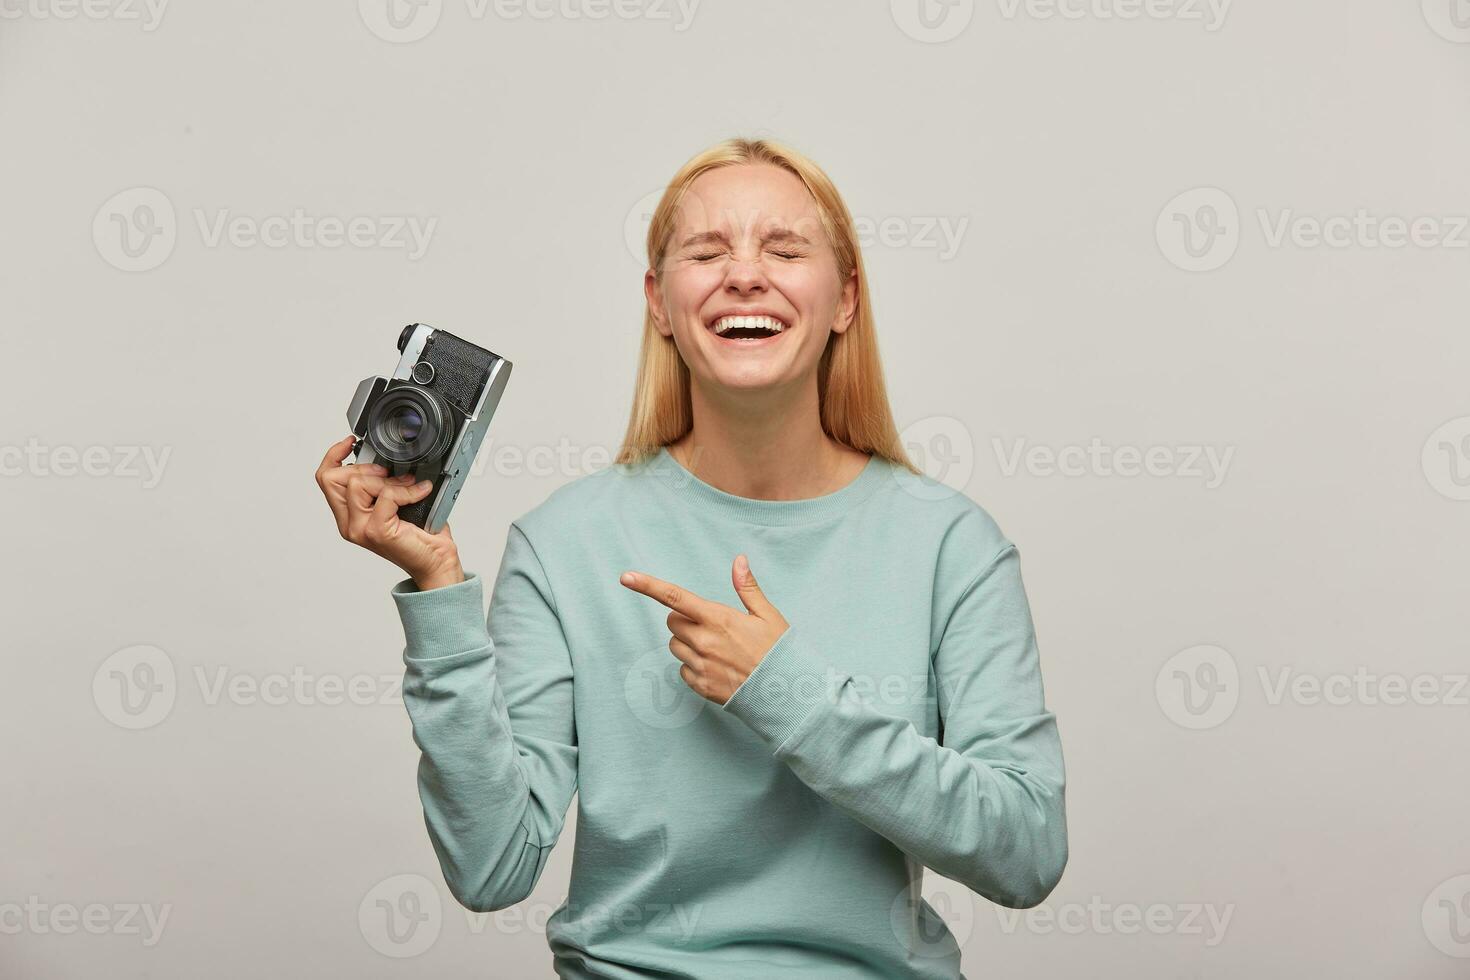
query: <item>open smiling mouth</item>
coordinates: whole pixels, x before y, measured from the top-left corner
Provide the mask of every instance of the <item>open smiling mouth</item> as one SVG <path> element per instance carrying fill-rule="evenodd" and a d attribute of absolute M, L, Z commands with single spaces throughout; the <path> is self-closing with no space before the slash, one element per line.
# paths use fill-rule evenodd
<path fill-rule="evenodd" d="M 759 315 L 730 315 L 718 317 L 708 324 L 707 328 L 721 340 L 745 346 L 757 345 L 775 341 L 788 329 L 788 325 L 782 320 L 773 316 L 761 314 Z"/>

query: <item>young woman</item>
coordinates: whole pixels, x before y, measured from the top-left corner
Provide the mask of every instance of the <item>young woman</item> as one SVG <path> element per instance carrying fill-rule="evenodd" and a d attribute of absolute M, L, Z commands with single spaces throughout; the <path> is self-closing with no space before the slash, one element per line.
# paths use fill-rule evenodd
<path fill-rule="evenodd" d="M 697 155 L 670 182 L 649 227 L 643 348 L 628 433 L 615 465 L 570 483 L 511 524 L 485 621 L 481 579 L 463 571 L 449 530 L 432 536 L 394 516 L 428 489 L 346 460 L 351 437 L 330 449 L 317 475 L 344 537 L 394 562 L 410 576 L 392 590 L 407 636 L 404 695 L 422 757 L 418 780 L 428 830 L 450 890 L 467 907 L 488 912 L 516 904 L 533 890 L 576 791 L 580 801 L 569 895 L 546 925 L 557 975 L 570 978 L 959 978 L 958 945 L 919 891 L 924 866 L 1012 909 L 1037 905 L 1055 886 L 1067 861 L 1063 760 L 1054 717 L 1045 706 L 1034 632 L 1015 549 L 980 506 L 917 472 L 906 459 L 887 405 L 863 266 L 848 210 L 826 174 L 798 153 L 768 141 L 732 140 Z"/>

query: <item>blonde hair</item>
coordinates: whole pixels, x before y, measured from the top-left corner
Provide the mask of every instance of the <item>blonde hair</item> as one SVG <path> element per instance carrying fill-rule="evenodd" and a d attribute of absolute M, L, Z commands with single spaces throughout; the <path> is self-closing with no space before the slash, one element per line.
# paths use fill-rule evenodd
<path fill-rule="evenodd" d="M 670 181 L 653 214 L 647 237 L 648 266 L 659 279 L 680 204 L 691 183 L 708 170 L 740 164 L 771 164 L 790 172 L 803 182 L 815 201 L 820 221 L 836 254 L 839 282 L 856 275 L 856 305 L 849 329 L 831 335 L 818 365 L 819 423 L 830 438 L 860 452 L 876 454 L 918 474 L 907 455 L 891 415 L 881 367 L 867 281 L 851 215 L 833 183 L 817 165 L 793 149 L 766 139 L 729 139 L 707 149 L 689 160 Z M 659 333 L 651 308 L 646 303 L 640 356 L 630 420 L 615 463 L 639 463 L 687 433 L 693 425 L 689 371 L 671 338 Z"/>

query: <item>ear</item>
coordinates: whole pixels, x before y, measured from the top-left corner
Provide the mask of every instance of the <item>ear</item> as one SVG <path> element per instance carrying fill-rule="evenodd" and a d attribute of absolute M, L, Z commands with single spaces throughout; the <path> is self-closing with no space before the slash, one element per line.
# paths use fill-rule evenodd
<path fill-rule="evenodd" d="M 661 335 L 665 337 L 670 337 L 672 332 L 668 321 L 658 280 L 653 270 L 649 269 L 645 272 L 644 287 L 648 308 L 653 317 L 656 326 Z"/>
<path fill-rule="evenodd" d="M 835 319 L 832 328 L 832 333 L 843 333 L 850 328 L 855 317 L 857 302 L 857 275 L 854 269 L 843 285 Z"/>

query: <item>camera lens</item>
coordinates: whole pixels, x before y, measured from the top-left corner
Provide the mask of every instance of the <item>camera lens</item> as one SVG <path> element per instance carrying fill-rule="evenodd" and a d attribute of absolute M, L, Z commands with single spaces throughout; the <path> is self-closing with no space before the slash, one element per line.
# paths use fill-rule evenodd
<path fill-rule="evenodd" d="M 415 407 L 407 405 L 397 407 L 392 414 L 384 420 L 385 429 L 392 433 L 393 440 L 407 444 L 411 443 L 418 438 L 422 430 L 424 422 L 422 415 Z"/>
<path fill-rule="evenodd" d="M 370 410 L 367 428 L 368 436 L 377 454 L 391 462 L 405 464 L 436 458 L 447 450 L 450 437 L 448 414 L 431 391 L 411 387 L 389 388 Z"/>

